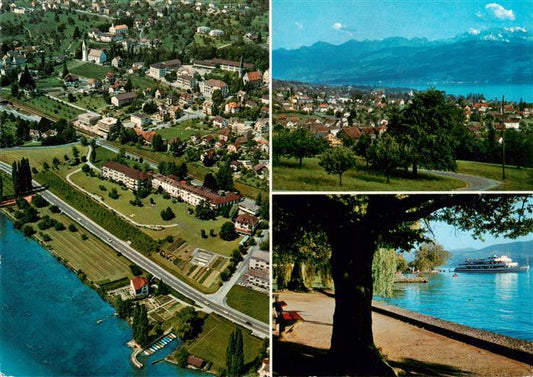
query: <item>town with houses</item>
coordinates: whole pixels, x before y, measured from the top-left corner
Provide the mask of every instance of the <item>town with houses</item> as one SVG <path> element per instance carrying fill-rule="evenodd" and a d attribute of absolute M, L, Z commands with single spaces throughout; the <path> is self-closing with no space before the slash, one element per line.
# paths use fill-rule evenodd
<path fill-rule="evenodd" d="M 49 201 L 48 191 L 60 197 L 59 212 L 40 211 L 35 224 L 44 231 L 46 221 L 73 221 L 69 229 L 86 229 L 88 234 L 71 242 L 63 255 L 59 237 L 41 231 L 36 238 L 75 271 L 84 271 L 83 281 L 98 291 L 133 328 L 132 361 L 136 367 L 144 367 L 138 357 L 155 355 L 178 336 L 185 343 L 166 358 L 171 363 L 220 375 L 269 375 L 268 331 L 270 259 L 269 248 L 269 67 L 268 2 L 260 0 L 243 2 L 203 1 L 34 0 L 28 1 L 0 2 L 0 100 L 2 165 L 11 166 L 12 161 L 28 156 L 34 180 L 48 190 L 37 196 Z M 89 237 L 105 244 L 84 262 L 68 255 Z M 231 362 L 223 355 L 212 356 L 211 349 L 226 349 L 235 335 L 245 339 L 233 352 L 244 360 Z M 113 263 L 131 265 L 124 273 L 107 266 Z M 91 257 L 103 260 L 93 273 L 89 267 Z M 3 170 L 4 188 L 10 176 Z M 147 325 L 137 323 L 147 313 Z M 91 277 L 97 272 L 106 275 L 99 279 Z M 29 231 L 31 222 L 19 225 Z M 5 211 L 9 215 L 16 210 L 8 206 Z M 17 151 L 20 146 L 27 147 L 22 155 Z"/>
<path fill-rule="evenodd" d="M 355 158 L 365 162 L 367 169 L 378 171 L 390 166 L 388 174 L 396 167 L 402 166 L 400 156 L 377 158 L 371 147 L 389 133 L 391 117 L 412 105 L 417 92 L 408 88 L 386 88 L 342 86 L 331 86 L 297 82 L 273 81 L 273 154 L 275 187 L 292 173 L 290 158 L 317 158 L 327 149 L 339 147 L 346 147 L 352 150 Z M 466 97 L 446 95 L 462 119 L 460 127 L 453 131 L 455 148 L 454 159 L 474 162 L 502 164 L 502 157 L 505 152 L 504 163 L 517 168 L 530 166 L 533 147 L 533 106 L 523 101 L 506 101 L 505 97 L 489 99 L 480 94 L 474 93 Z M 305 147 L 296 147 L 295 135 L 307 135 L 312 138 L 305 142 Z M 308 169 L 306 175 L 314 174 Z M 281 173 L 276 179 L 276 171 Z M 396 130 L 394 138 L 399 135 Z M 361 169 L 362 164 L 356 163 Z"/>

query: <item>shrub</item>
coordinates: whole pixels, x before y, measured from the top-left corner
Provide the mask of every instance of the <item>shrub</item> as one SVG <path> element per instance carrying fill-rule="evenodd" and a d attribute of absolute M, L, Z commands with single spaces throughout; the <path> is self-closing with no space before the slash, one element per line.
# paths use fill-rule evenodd
<path fill-rule="evenodd" d="M 87 240 L 88 238 L 89 237 L 85 234 L 82 234 L 81 237 L 83 241 Z"/>
<path fill-rule="evenodd" d="M 42 234 L 42 237 L 43 241 L 48 242 L 50 242 L 52 240 L 50 236 L 47 234 Z"/>
<path fill-rule="evenodd" d="M 33 197 L 31 202 L 34 206 L 38 208 L 42 208 L 48 206 L 49 204 L 47 200 L 45 199 L 40 195 L 37 195 Z"/>
<path fill-rule="evenodd" d="M 24 225 L 22 228 L 22 230 L 24 234 L 24 236 L 29 237 L 36 233 L 36 232 L 32 226 L 30 225 Z"/>
<path fill-rule="evenodd" d="M 134 276 L 138 276 L 142 275 L 142 269 L 137 266 L 138 265 L 131 264 L 129 267 L 131 271 Z"/>
<path fill-rule="evenodd" d="M 234 240 L 238 236 L 235 230 L 234 224 L 231 222 L 225 222 L 222 226 L 220 232 L 219 231 L 220 238 L 226 241 L 230 241 Z"/>
<path fill-rule="evenodd" d="M 76 232 L 77 230 L 77 226 L 76 228 L 75 224 L 71 223 L 68 228 L 70 232 Z"/>
<path fill-rule="evenodd" d="M 57 222 L 54 226 L 55 230 L 57 231 L 61 231 L 66 229 L 63 223 L 59 222 Z"/>
<path fill-rule="evenodd" d="M 59 213 L 61 212 L 58 206 L 54 205 L 53 204 L 50 208 L 50 211 L 53 213 Z"/>
<path fill-rule="evenodd" d="M 163 220 L 168 221 L 176 217 L 174 213 L 170 207 L 167 207 L 167 209 L 161 211 L 160 215 Z"/>

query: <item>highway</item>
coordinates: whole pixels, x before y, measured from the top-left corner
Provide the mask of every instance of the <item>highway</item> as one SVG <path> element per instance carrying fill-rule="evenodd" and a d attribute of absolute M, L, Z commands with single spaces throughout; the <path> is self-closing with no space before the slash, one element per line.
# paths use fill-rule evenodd
<path fill-rule="evenodd" d="M 68 216 L 107 244 L 128 259 L 155 277 L 162 280 L 168 285 L 185 296 L 193 300 L 208 312 L 213 312 L 231 321 L 251 330 L 254 335 L 266 339 L 269 335 L 269 325 L 248 316 L 221 303 L 210 300 L 208 296 L 189 286 L 145 256 L 131 247 L 128 243 L 121 240 L 75 209 L 47 189 L 39 194 L 53 205 L 58 206 L 64 214 Z M 0 161 L 0 169 L 6 173 L 11 174 L 11 166 Z M 40 186 L 42 185 L 34 180 L 33 182 L 34 186 Z"/>

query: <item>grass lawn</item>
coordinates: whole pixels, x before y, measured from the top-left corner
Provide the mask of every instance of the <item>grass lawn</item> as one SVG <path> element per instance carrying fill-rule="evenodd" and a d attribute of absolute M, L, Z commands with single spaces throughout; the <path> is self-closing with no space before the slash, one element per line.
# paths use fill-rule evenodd
<path fill-rule="evenodd" d="M 63 118 L 69 120 L 77 117 L 82 111 L 61 103 L 53 100 L 47 97 L 41 96 L 26 100 L 22 102 L 23 104 L 32 108 L 36 109 L 41 112 L 54 118 L 59 119 Z"/>
<path fill-rule="evenodd" d="M 505 168 L 506 180 L 502 181 L 502 168 L 501 164 L 495 164 L 467 161 L 457 161 L 459 173 L 481 176 L 492 179 L 497 180 L 503 183 L 494 190 L 525 191 L 523 190 L 530 191 L 533 187 L 533 168 L 522 168 L 518 169 L 514 166 L 507 165 Z"/>
<path fill-rule="evenodd" d="M 35 167 L 40 171 L 44 162 L 47 162 L 51 167 L 53 158 L 56 157 L 60 160 L 62 164 L 59 168 L 59 174 L 63 177 L 80 166 L 72 167 L 64 165 L 64 156 L 65 154 L 72 158 L 72 146 L 45 147 L 4 151 L 0 155 L 0 160 L 11 165 L 14 160 L 19 160 L 24 157 L 29 158 L 31 167 Z M 80 157 L 87 154 L 88 148 L 78 144 L 76 147 L 80 153 Z"/>
<path fill-rule="evenodd" d="M 94 165 L 100 168 L 101 168 L 104 163 L 111 160 L 117 156 L 119 155 L 117 154 L 112 151 L 102 147 L 97 147 L 96 150 L 96 159 L 94 163 Z"/>
<path fill-rule="evenodd" d="M 222 240 L 218 237 L 209 237 L 205 239 L 201 237 L 201 229 L 205 229 L 208 234 L 211 228 L 218 233 L 222 225 L 229 220 L 220 216 L 215 220 L 201 221 L 186 212 L 193 207 L 181 202 L 172 203 L 172 199 L 164 199 L 162 195 L 152 194 L 142 200 L 144 207 L 132 206 L 129 202 L 134 199 L 133 192 L 122 190 L 119 185 L 106 180 L 101 180 L 96 177 L 91 177 L 80 172 L 71 176 L 72 181 L 86 190 L 103 197 L 105 202 L 134 221 L 142 224 L 159 225 L 165 225 L 178 224 L 179 226 L 168 229 L 163 235 L 160 231 L 149 232 L 154 238 L 164 238 L 169 232 L 175 238 L 180 237 L 187 241 L 190 245 L 218 253 L 229 257 L 234 249 L 238 247 L 239 239 L 230 242 Z M 176 216 L 173 220 L 165 221 L 160 216 L 161 210 L 171 207 Z M 120 196 L 117 200 L 109 198 L 108 193 L 112 188 L 116 188 Z M 107 190 L 103 191 L 98 186 L 105 186 Z M 151 197 L 155 204 L 150 204 Z"/>
<path fill-rule="evenodd" d="M 192 135 L 199 134 L 203 136 L 210 133 L 209 126 L 200 123 L 194 127 L 188 126 L 183 125 L 183 123 L 179 123 L 175 126 L 166 128 L 155 131 L 160 135 L 166 140 L 174 138 L 179 138 L 184 141 L 189 139 Z"/>
<path fill-rule="evenodd" d="M 131 80 L 133 88 L 143 89 L 147 88 L 151 88 L 154 89 L 160 86 L 160 83 L 153 79 L 145 76 L 141 77 L 137 75 L 128 75 Z"/>
<path fill-rule="evenodd" d="M 220 372 L 225 368 L 226 358 L 226 350 L 230 334 L 238 327 L 229 321 L 211 313 L 206 319 L 203 326 L 202 331 L 199 335 L 196 340 L 186 346 L 189 353 L 197 356 L 212 362 L 211 370 Z M 245 365 L 253 361 L 258 354 L 264 341 L 252 336 L 248 330 L 241 328 L 243 334 L 244 350 L 244 361 Z"/>
<path fill-rule="evenodd" d="M 68 217 L 62 214 L 53 214 L 47 209 L 40 210 L 41 216 L 48 215 L 63 223 L 67 229 L 61 231 L 57 231 L 52 228 L 42 231 L 51 237 L 51 241 L 47 243 L 47 247 L 52 249 L 55 253 L 69 262 L 75 269 L 83 271 L 86 274 L 87 278 L 97 284 L 108 282 L 131 276 L 131 272 L 129 268 L 130 263 L 126 258 L 117 256 L 116 252 L 89 232 L 85 231 L 83 228 Z M 73 232 L 68 230 L 69 224 L 75 224 L 79 231 Z M 83 233 L 89 238 L 84 241 L 81 237 Z"/>
<path fill-rule="evenodd" d="M 419 173 L 419 177 L 414 179 L 399 169 L 391 178 L 391 184 L 387 184 L 385 175 L 379 172 L 366 169 L 364 161 L 359 161 L 357 168 L 345 172 L 342 177 L 343 186 L 339 186 L 339 179 L 337 175 L 329 175 L 318 164 L 318 158 L 303 159 L 303 166 L 299 168 L 297 160 L 293 159 L 281 158 L 278 166 L 274 166 L 273 172 L 274 190 L 326 191 L 446 191 L 466 186 L 463 182 L 451 178 L 441 177 L 423 173 Z"/>
<path fill-rule="evenodd" d="M 61 87 L 63 83 L 56 77 L 48 77 L 37 81 L 36 85 L 38 89 L 41 89 L 55 87 Z"/>
<path fill-rule="evenodd" d="M 0 171 L 0 176 L 2 180 L 3 186 L 3 197 L 7 196 L 14 195 L 13 183 L 12 182 L 11 175 L 6 174 L 2 171 Z"/>
<path fill-rule="evenodd" d="M 109 104 L 105 102 L 102 96 L 92 95 L 76 95 L 76 100 L 72 103 L 78 106 L 94 111 L 98 110 L 107 106 L 109 106 Z"/>
<path fill-rule="evenodd" d="M 269 315 L 269 300 L 268 295 L 238 285 L 234 285 L 227 295 L 227 302 L 229 306 L 241 312 L 265 323 L 268 323 Z"/>
<path fill-rule="evenodd" d="M 69 65 L 68 69 L 70 73 L 88 78 L 100 79 L 100 80 L 104 78 L 107 72 L 113 72 L 115 68 L 108 66 L 102 66 L 92 63 L 86 62 L 82 64 L 78 64 L 79 62 L 75 60 L 74 64 Z"/>

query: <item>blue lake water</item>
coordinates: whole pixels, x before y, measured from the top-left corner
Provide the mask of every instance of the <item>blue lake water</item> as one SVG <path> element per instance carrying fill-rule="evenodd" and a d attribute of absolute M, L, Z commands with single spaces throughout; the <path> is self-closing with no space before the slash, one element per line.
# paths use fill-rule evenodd
<path fill-rule="evenodd" d="M 32 239 L 27 239 L 19 232 L 14 230 L 10 221 L 0 212 L 0 305 L 1 309 L 0 326 L 0 373 L 16 376 L 200 376 L 205 374 L 177 367 L 164 361 L 152 366 L 151 361 L 163 358 L 179 345 L 178 340 L 149 358 L 141 359 L 146 367 L 140 370 L 132 366 L 129 358 L 131 350 L 126 344 L 132 337 L 130 328 L 125 321 L 112 316 L 114 309 L 104 301 L 92 290 L 79 281 L 73 273 L 53 258 L 49 252 Z M 106 318 L 100 325 L 95 321 Z"/>
<path fill-rule="evenodd" d="M 429 83 L 424 85 L 416 84 L 389 85 L 383 84 L 386 87 L 394 87 L 411 88 L 420 91 L 426 90 L 430 88 L 434 88 L 445 91 L 448 94 L 459 96 L 466 96 L 472 93 L 480 93 L 484 95 L 485 99 L 490 100 L 496 99 L 501 100 L 503 95 L 505 96 L 505 100 L 519 102 L 521 98 L 526 102 L 533 102 L 533 85 L 527 84 L 506 84 L 502 85 L 464 84 L 433 84 Z"/>
<path fill-rule="evenodd" d="M 455 279 L 452 273 L 442 273 L 432 276 L 430 282 L 426 284 L 397 284 L 392 298 L 378 299 L 387 303 L 410 310 L 472 327 L 494 332 L 517 338 L 533 341 L 533 274 L 529 273 L 459 273 Z"/>

